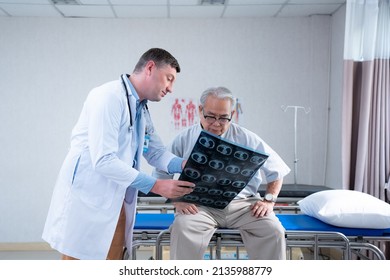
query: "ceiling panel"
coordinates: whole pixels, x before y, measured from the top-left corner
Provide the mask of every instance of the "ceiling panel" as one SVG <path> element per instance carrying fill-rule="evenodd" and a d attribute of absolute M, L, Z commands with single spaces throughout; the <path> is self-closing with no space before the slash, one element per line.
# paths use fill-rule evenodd
<path fill-rule="evenodd" d="M 200 0 L 170 0 L 169 2 L 171 6 L 178 5 L 198 5 L 199 1 Z"/>
<path fill-rule="evenodd" d="M 119 18 L 166 18 L 168 14 L 168 10 L 167 6 L 114 6 L 114 10 L 116 14 Z"/>
<path fill-rule="evenodd" d="M 50 1 L 48 0 L 7 0 L 3 1 L 0 1 L 0 4 L 4 3 L 21 4 L 50 4 Z"/>
<path fill-rule="evenodd" d="M 154 5 L 168 5 L 168 1 L 166 0 L 110 0 L 111 4 L 114 5 L 143 5 L 147 6 Z"/>
<path fill-rule="evenodd" d="M 228 3 L 228 5 L 261 5 L 278 4 L 282 4 L 286 2 L 286 0 L 229 0 Z"/>
<path fill-rule="evenodd" d="M 289 3 L 288 4 L 323 4 L 342 4 L 346 2 L 345 0 L 291 0 L 287 2 Z"/>
<path fill-rule="evenodd" d="M 79 5 L 73 4 L 53 4 L 52 0 L 0 0 L 0 17 L 25 17 L 34 16 L 51 17 L 56 16 L 63 17 L 128 18 L 225 18 L 239 17 L 241 18 L 250 17 L 309 16 L 315 14 L 332 14 L 345 4 L 346 0 L 227 0 L 225 4 L 205 5 L 200 5 L 201 0 L 73 0 Z"/>
<path fill-rule="evenodd" d="M 3 11 L 0 7 L 0 16 L 7 16 L 7 15 L 4 10 Z"/>
<path fill-rule="evenodd" d="M 218 5 L 214 6 L 171 6 L 170 9 L 170 16 L 173 18 L 217 18 L 221 17 L 224 10 L 224 6 L 222 5 Z"/>
<path fill-rule="evenodd" d="M 45 5 L 37 4 L 33 5 L 23 4 L 1 4 L 1 1 L 0 3 L 0 12 L 2 12 L 6 15 L 8 16 L 19 17 L 61 17 L 61 14 L 58 13 L 52 5 Z"/>
<path fill-rule="evenodd" d="M 73 5 L 56 5 L 56 6 L 60 12 L 64 14 L 64 16 L 69 17 L 98 17 L 96 18 L 105 17 L 107 18 L 114 17 L 114 14 L 110 6 L 97 6 L 91 5 L 87 6 Z"/>
<path fill-rule="evenodd" d="M 107 0 L 79 0 L 77 1 L 81 3 L 81 4 L 88 5 L 109 5 L 109 1 Z"/>
<path fill-rule="evenodd" d="M 318 14 L 325 15 L 330 14 L 337 10 L 338 9 L 340 5 L 336 4 L 327 5 L 315 4 L 313 5 L 287 5 L 283 8 L 279 14 L 279 16 L 290 16 L 294 17 L 295 16 L 308 16 Z"/>
<path fill-rule="evenodd" d="M 225 17 L 271 17 L 275 16 L 282 6 L 280 5 L 247 5 L 245 6 L 228 6 L 225 11 L 224 16 Z"/>

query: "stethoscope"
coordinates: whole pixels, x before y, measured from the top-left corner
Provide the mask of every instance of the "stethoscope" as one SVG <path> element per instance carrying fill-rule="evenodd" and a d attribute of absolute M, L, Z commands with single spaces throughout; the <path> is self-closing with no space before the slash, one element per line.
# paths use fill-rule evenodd
<path fill-rule="evenodd" d="M 130 105 L 130 99 L 127 87 L 123 76 L 125 75 L 122 75 L 121 77 L 123 88 L 124 86 L 125 93 L 126 95 L 128 108 L 129 112 L 130 120 L 129 131 L 131 130 L 133 126 L 132 113 Z"/>
<path fill-rule="evenodd" d="M 130 97 L 126 83 L 124 77 L 126 77 L 124 73 L 121 77 L 122 84 L 124 88 L 127 100 L 127 103 L 129 112 L 130 120 L 130 124 L 128 128 L 130 132 L 132 130 L 133 124 L 132 113 L 130 103 Z M 145 103 L 144 107 L 146 110 L 146 111 L 150 118 L 150 114 L 148 108 L 148 107 Z"/>
<path fill-rule="evenodd" d="M 129 132 L 132 130 L 133 126 L 132 113 L 130 103 L 130 99 L 129 94 L 124 77 L 128 77 L 124 75 L 122 75 L 121 78 L 122 84 L 124 88 L 126 96 L 130 119 L 130 124 L 128 128 Z M 148 150 L 149 143 L 150 137 L 146 129 L 143 143 L 143 152 L 147 152 Z M 147 106 L 145 102 L 145 104 L 144 107 L 150 119 L 150 114 Z M 135 166 L 135 162 L 133 162 L 133 167 Z"/>

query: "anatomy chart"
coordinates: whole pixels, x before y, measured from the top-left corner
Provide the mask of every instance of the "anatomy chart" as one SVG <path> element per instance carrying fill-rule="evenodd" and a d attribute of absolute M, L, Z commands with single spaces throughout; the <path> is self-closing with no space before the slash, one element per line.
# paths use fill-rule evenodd
<path fill-rule="evenodd" d="M 171 110 L 172 122 L 175 130 L 180 130 L 182 129 L 190 126 L 197 122 L 198 116 L 197 112 L 198 106 L 192 99 L 184 98 L 176 98 L 173 103 L 171 107 Z"/>
<path fill-rule="evenodd" d="M 227 140 L 204 131 L 202 131 L 180 176 L 179 180 L 189 181 L 195 183 L 195 188 L 193 192 L 177 199 L 172 200 L 192 203 L 220 209 L 225 208 L 230 202 L 244 188 L 269 156 L 259 152 L 236 144 Z"/>

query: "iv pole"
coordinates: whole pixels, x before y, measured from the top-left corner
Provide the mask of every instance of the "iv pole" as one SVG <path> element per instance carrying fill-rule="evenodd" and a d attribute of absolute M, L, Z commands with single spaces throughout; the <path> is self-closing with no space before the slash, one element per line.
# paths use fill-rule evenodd
<path fill-rule="evenodd" d="M 285 112 L 289 109 L 294 109 L 294 185 L 298 184 L 297 183 L 297 166 L 298 162 L 297 153 L 297 115 L 298 109 L 302 109 L 305 113 L 306 114 L 308 114 L 311 110 L 310 108 L 306 109 L 305 107 L 299 106 L 286 106 L 282 105 L 281 107 L 284 112 Z"/>

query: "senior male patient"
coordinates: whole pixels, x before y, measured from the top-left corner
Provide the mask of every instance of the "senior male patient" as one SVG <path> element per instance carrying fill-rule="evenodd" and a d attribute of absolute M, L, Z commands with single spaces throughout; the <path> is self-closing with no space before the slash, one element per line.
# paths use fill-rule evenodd
<path fill-rule="evenodd" d="M 201 96 L 199 108 L 200 124 L 196 124 L 182 131 L 173 141 L 168 148 L 179 157 L 188 159 L 202 129 L 236 143 L 270 155 L 261 168 L 267 182 L 266 195 L 262 199 L 258 192 L 262 179 L 260 169 L 254 176 L 243 190 L 223 210 L 190 203 L 178 202 L 173 203 L 176 209 L 174 222 L 171 227 L 170 259 L 202 259 L 205 251 L 213 234 L 217 228 L 224 228 L 239 229 L 248 254 L 250 259 L 282 260 L 286 258 L 285 231 L 283 227 L 273 211 L 274 204 L 282 186 L 283 178 L 290 172 L 289 168 L 276 152 L 256 134 L 236 124 L 231 122 L 234 112 L 236 99 L 228 89 L 223 87 L 216 87 L 205 90 Z M 168 178 L 172 176 L 160 170 L 154 170 L 154 176 L 161 178 Z"/>

